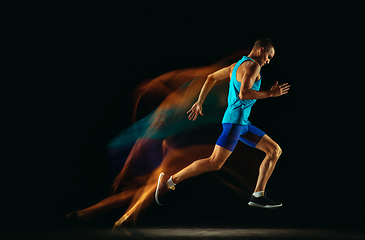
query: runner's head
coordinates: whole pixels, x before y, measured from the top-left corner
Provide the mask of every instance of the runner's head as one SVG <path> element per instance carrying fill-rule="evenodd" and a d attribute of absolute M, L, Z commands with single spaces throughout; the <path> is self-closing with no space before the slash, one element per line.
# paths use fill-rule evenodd
<path fill-rule="evenodd" d="M 266 38 L 262 38 L 258 40 L 255 43 L 251 52 L 254 60 L 259 63 L 261 67 L 262 67 L 267 64 L 269 64 L 272 58 L 274 57 L 275 53 L 275 49 L 273 44 L 270 39 Z"/>

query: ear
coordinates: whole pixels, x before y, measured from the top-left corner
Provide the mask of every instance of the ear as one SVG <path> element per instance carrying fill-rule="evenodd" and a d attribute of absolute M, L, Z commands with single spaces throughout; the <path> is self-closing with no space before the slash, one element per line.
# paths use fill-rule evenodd
<path fill-rule="evenodd" d="M 264 47 L 260 47 L 259 49 L 259 53 L 260 55 L 265 52 L 265 51 Z"/>

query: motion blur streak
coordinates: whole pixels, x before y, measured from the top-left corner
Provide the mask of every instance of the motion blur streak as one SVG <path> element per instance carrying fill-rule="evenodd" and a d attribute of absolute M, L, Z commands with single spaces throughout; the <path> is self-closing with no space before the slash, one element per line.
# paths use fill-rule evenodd
<path fill-rule="evenodd" d="M 133 114 L 134 124 L 114 138 L 108 146 L 108 152 L 113 169 L 122 169 L 115 179 L 111 190 L 112 196 L 87 209 L 81 211 L 87 216 L 92 216 L 127 204 L 131 204 L 126 212 L 116 223 L 116 228 L 124 222 L 134 220 L 142 210 L 150 205 L 154 200 L 154 194 L 159 173 L 164 172 L 166 178 L 182 169 L 196 160 L 210 156 L 217 140 L 222 130 L 221 125 L 221 120 L 227 105 L 228 80 L 217 82 L 208 95 L 203 106 L 204 116 L 199 117 L 196 121 L 189 121 L 186 113 L 197 99 L 198 95 L 207 75 L 223 67 L 228 66 L 247 53 L 249 49 L 247 49 L 209 66 L 171 71 L 152 80 L 148 80 L 139 85 L 135 91 L 136 101 Z M 164 99 L 156 109 L 137 122 L 137 110 L 143 109 L 141 99 L 152 96 Z M 252 188 L 236 169 L 222 168 L 248 189 Z M 249 195 L 248 191 L 244 191 L 241 186 L 237 188 L 220 177 L 220 179 L 242 196 Z"/>

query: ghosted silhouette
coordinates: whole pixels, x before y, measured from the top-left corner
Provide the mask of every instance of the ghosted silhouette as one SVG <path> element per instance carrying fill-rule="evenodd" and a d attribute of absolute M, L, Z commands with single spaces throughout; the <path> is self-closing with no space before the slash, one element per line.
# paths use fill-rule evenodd
<path fill-rule="evenodd" d="M 217 139 L 222 131 L 221 120 L 227 106 L 228 80 L 217 82 L 208 95 L 204 103 L 204 116 L 195 121 L 189 121 L 186 112 L 196 100 L 201 88 L 209 74 L 236 61 L 241 56 L 248 53 L 249 48 L 209 66 L 171 71 L 151 80 L 146 81 L 139 85 L 135 91 L 137 97 L 133 114 L 134 124 L 115 137 L 107 146 L 107 153 L 112 166 L 124 166 L 115 179 L 111 189 L 111 196 L 88 208 L 71 213 L 68 217 L 75 216 L 82 220 L 90 220 L 105 212 L 124 206 L 130 205 L 124 215 L 116 222 L 115 227 L 120 226 L 123 222 L 134 220 L 142 210 L 150 205 L 153 201 L 158 173 L 163 172 L 169 176 L 179 171 L 199 159 L 207 157 L 212 153 Z M 243 161 L 232 161 L 221 169 L 240 182 L 240 186 L 233 185 L 221 178 L 220 179 L 237 192 L 248 199 L 253 189 L 257 175 L 253 176 L 242 174 L 247 168 L 237 167 L 237 162 L 241 165 Z M 137 111 L 140 107 L 141 99 L 148 95 L 157 95 L 164 98 L 160 105 L 151 113 L 137 122 Z M 258 163 L 252 162 L 253 167 L 248 169 L 257 169 Z M 239 154 L 232 154 L 231 158 L 242 158 Z M 124 155 L 129 152 L 128 157 Z"/>

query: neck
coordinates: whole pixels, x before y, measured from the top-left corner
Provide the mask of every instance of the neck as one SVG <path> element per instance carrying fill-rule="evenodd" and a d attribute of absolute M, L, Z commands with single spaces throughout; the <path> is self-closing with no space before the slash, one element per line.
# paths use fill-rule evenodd
<path fill-rule="evenodd" d="M 257 56 L 252 50 L 248 56 L 249 57 L 253 60 L 255 60 L 253 61 L 257 63 L 261 66 L 259 67 L 262 67 L 261 63 L 260 56 Z"/>
<path fill-rule="evenodd" d="M 249 52 L 251 53 L 247 56 L 249 57 L 255 61 L 256 62 L 257 62 L 257 58 L 253 52 Z"/>

